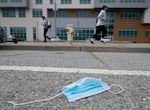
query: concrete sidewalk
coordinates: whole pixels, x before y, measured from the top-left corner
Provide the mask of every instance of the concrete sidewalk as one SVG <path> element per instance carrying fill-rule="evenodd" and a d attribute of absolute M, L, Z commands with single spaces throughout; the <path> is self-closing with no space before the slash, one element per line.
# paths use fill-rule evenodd
<path fill-rule="evenodd" d="M 121 42 L 114 42 L 104 43 L 106 44 L 99 42 L 95 42 L 95 43 L 93 46 L 90 42 L 86 42 L 87 41 L 83 42 L 73 42 L 73 44 L 71 45 L 66 42 L 45 42 L 47 43 L 41 42 L 19 42 L 16 44 L 15 44 L 12 42 L 10 42 L 0 43 L 0 50 L 36 50 L 59 51 L 81 51 L 98 52 L 135 52 L 150 53 L 150 44 L 148 43 L 139 43 Z"/>

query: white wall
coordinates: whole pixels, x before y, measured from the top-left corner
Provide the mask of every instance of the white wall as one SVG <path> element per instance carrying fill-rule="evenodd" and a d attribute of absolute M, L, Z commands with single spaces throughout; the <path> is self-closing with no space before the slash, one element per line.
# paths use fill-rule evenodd
<path fill-rule="evenodd" d="M 54 5 L 49 3 L 49 0 L 43 0 L 43 4 L 35 4 L 35 0 L 29 0 L 29 7 L 30 8 L 26 9 L 26 15 L 25 19 L 24 17 L 18 17 L 18 10 L 16 7 L 16 17 L 2 17 L 2 14 L 0 14 L 0 25 L 8 28 L 7 32 L 8 36 L 10 34 L 9 27 L 26 27 L 27 42 L 28 41 L 33 41 L 33 27 L 36 27 L 37 29 L 37 38 L 38 36 L 39 40 L 43 40 L 43 28 L 41 24 L 42 21 L 40 17 L 38 18 L 33 18 L 32 15 L 32 9 L 35 8 L 42 8 L 43 10 L 43 15 L 46 16 L 47 16 L 47 9 L 51 9 L 55 6 Z M 66 9 L 64 8 L 68 9 L 71 8 L 69 9 L 86 8 L 93 8 L 94 6 L 94 0 L 91 0 L 92 3 L 91 4 L 83 5 L 84 4 L 79 5 L 79 0 L 72 0 L 72 4 L 65 5 L 60 3 L 60 0 L 56 0 L 57 6 L 57 7 L 61 9 L 61 8 Z M 51 29 L 52 35 L 52 37 L 54 33 L 52 32 L 55 30 Z M 1 12 L 2 10 L 0 9 L 0 13 L 3 13 Z M 54 29 L 54 24 L 53 27 Z"/>
<path fill-rule="evenodd" d="M 78 7 L 78 9 L 82 8 L 86 8 L 86 9 L 90 8 L 90 9 L 94 7 L 94 0 L 91 0 L 91 4 L 80 4 L 80 0 L 72 0 L 72 4 L 61 4 L 61 0 L 56 0 L 56 4 L 57 4 L 58 9 L 63 9 L 61 8 L 66 9 L 77 9 Z M 45 7 L 50 8 L 50 9 L 54 7 L 54 4 L 50 4 L 49 1 L 50 0 L 43 0 L 43 4 Z M 35 0 L 33 0 L 33 1 L 34 1 Z M 55 0 L 54 0 L 54 1 L 55 1 Z"/>
<path fill-rule="evenodd" d="M 43 15 L 46 16 L 47 16 L 47 9 L 51 9 L 55 6 L 54 5 L 49 3 L 49 0 L 43 0 L 43 4 L 35 4 L 35 0 L 29 0 L 29 7 L 30 8 L 26 9 L 26 17 L 24 18 L 18 17 L 18 10 L 16 7 L 16 17 L 2 17 L 2 11 L 0 8 L 0 25 L 6 27 L 7 27 L 8 31 L 7 31 L 9 36 L 10 32 L 9 31 L 9 27 L 26 27 L 27 35 L 27 41 L 33 41 L 33 27 L 36 27 L 37 29 L 37 37 L 41 40 L 43 41 L 43 28 L 41 24 L 42 21 L 40 17 L 36 18 L 33 18 L 32 15 L 32 9 L 35 8 L 42 8 L 43 10 Z M 81 9 L 83 8 L 88 9 L 93 9 L 94 7 L 94 1 L 96 0 L 91 0 L 92 3 L 90 4 L 79 4 L 79 1 L 81 0 L 72 0 L 72 4 L 69 4 L 65 5 L 60 3 L 60 0 L 56 0 L 58 9 L 62 9 L 60 8 L 67 9 Z M 64 19 L 62 24 L 60 23 L 62 19 L 57 19 L 58 22 L 57 25 L 57 27 L 59 23 L 60 28 L 61 27 L 65 27 L 69 23 L 71 23 L 75 25 L 77 24 L 78 20 L 82 23 L 83 23 L 82 19 Z M 150 23 L 150 8 L 149 8 L 145 10 L 145 12 L 143 22 L 146 23 Z M 84 24 L 86 24 L 86 27 L 90 26 L 94 27 L 95 23 L 95 19 L 90 19 L 86 21 L 90 21 L 89 22 Z M 48 32 L 51 34 L 52 37 L 55 33 L 54 32 L 54 18 L 51 18 L 52 25 L 52 29 Z M 81 25 L 79 26 L 83 26 L 85 25 Z"/>
<path fill-rule="evenodd" d="M 42 21 L 40 17 L 38 18 L 33 18 L 32 15 L 32 9 L 35 8 L 42 8 L 43 10 L 43 15 L 46 15 L 47 11 L 46 13 L 46 7 L 42 7 L 45 5 L 35 5 L 35 0 L 29 0 L 30 4 L 29 2 L 30 5 L 28 9 L 26 9 L 26 15 L 25 19 L 24 17 L 18 17 L 18 10 L 16 7 L 16 17 L 2 17 L 2 11 L 0 8 L 0 25 L 4 27 L 7 27 L 7 35 L 10 35 L 10 31 L 9 30 L 10 27 L 26 27 L 26 30 L 27 34 L 26 32 L 27 37 L 27 41 L 33 41 L 33 27 L 35 27 L 39 30 L 36 31 L 38 31 L 38 35 L 40 40 L 43 40 L 43 26 L 42 28 L 41 23 Z M 37 24 L 38 22 L 38 26 L 37 28 Z"/>
<path fill-rule="evenodd" d="M 150 8 L 149 8 L 145 10 L 143 23 L 150 23 Z"/>

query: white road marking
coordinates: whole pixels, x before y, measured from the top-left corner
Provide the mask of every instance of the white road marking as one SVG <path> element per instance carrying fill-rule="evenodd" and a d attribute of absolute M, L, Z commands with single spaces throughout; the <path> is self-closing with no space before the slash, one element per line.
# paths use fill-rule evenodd
<path fill-rule="evenodd" d="M 64 73 L 77 73 L 84 74 L 82 73 L 91 74 L 97 74 L 112 75 L 138 75 L 138 76 L 142 75 L 146 76 L 150 76 L 150 71 L 142 71 L 130 70 L 132 71 L 128 70 L 116 70 L 100 69 L 92 69 L 86 68 L 88 69 L 78 68 L 65 68 L 49 67 L 43 67 L 27 66 L 12 66 L 0 65 L 0 70 L 4 70 L 11 71 L 11 70 L 18 71 L 30 71 L 45 72 L 49 72 Z"/>

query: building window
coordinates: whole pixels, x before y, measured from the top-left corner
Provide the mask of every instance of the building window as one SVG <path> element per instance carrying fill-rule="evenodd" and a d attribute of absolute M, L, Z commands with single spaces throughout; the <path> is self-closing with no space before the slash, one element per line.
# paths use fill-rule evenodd
<path fill-rule="evenodd" d="M 90 16 L 90 11 L 86 10 L 78 10 L 76 14 L 76 17 L 79 18 L 89 18 Z"/>
<path fill-rule="evenodd" d="M 80 4 L 90 4 L 91 2 L 91 0 L 80 0 Z"/>
<path fill-rule="evenodd" d="M 123 19 L 139 19 L 140 17 L 140 12 L 136 11 L 122 11 L 120 15 L 120 18 Z"/>
<path fill-rule="evenodd" d="M 133 38 L 137 37 L 138 33 L 139 32 L 135 29 L 120 29 L 119 32 L 119 37 L 125 38 L 126 37 Z"/>
<path fill-rule="evenodd" d="M 6 0 L 0 0 L 0 3 L 6 3 L 8 1 Z"/>
<path fill-rule="evenodd" d="M 148 38 L 150 38 L 150 30 L 147 30 L 145 33 L 145 37 Z"/>
<path fill-rule="evenodd" d="M 61 0 L 61 4 L 72 4 L 72 0 Z"/>
<path fill-rule="evenodd" d="M 78 34 L 78 36 L 75 34 L 75 36 L 74 40 L 87 40 L 91 38 L 91 35 L 92 37 L 94 33 L 94 29 L 81 29 L 83 28 L 75 30 L 75 33 L 79 33 Z"/>
<path fill-rule="evenodd" d="M 88 40 L 92 37 L 90 36 L 93 36 L 94 32 L 94 29 L 89 29 L 91 28 L 87 29 L 82 28 L 78 29 L 76 28 L 74 31 L 74 35 L 73 40 Z M 67 36 L 66 31 L 64 28 L 57 28 L 57 34 L 59 38 L 59 39 L 63 40 L 67 40 Z"/>
<path fill-rule="evenodd" d="M 0 27 L 0 40 L 1 38 L 4 42 L 7 38 L 7 28 L 5 27 Z"/>
<path fill-rule="evenodd" d="M 58 10 L 56 13 L 56 17 L 63 18 L 68 18 L 69 16 L 69 12 L 66 10 Z M 55 12 L 53 10 L 51 14 L 53 14 L 50 16 L 54 17 L 55 16 Z"/>
<path fill-rule="evenodd" d="M 53 4 L 53 0 L 49 0 L 50 4 Z"/>
<path fill-rule="evenodd" d="M 33 41 L 36 41 L 36 27 L 33 27 Z"/>
<path fill-rule="evenodd" d="M 114 3 L 116 1 L 114 0 L 100 0 L 100 2 L 109 3 Z"/>
<path fill-rule="evenodd" d="M 146 1 L 144 0 L 120 0 L 120 2 L 126 2 L 124 3 L 129 2 L 133 2 L 142 3 Z"/>
<path fill-rule="evenodd" d="M 41 17 L 43 14 L 42 9 L 33 9 L 32 12 L 32 16 L 35 17 Z"/>
<path fill-rule="evenodd" d="M 26 28 L 24 27 L 11 27 L 10 30 L 10 34 L 16 37 L 20 40 L 26 40 Z"/>
<path fill-rule="evenodd" d="M 6 8 L 2 9 L 2 13 L 3 17 L 15 17 L 16 16 L 15 13 L 15 8 L 9 8 L 5 9 Z"/>
<path fill-rule="evenodd" d="M 67 40 L 67 34 L 66 29 L 62 28 L 57 28 L 56 32 L 57 30 L 57 36 L 62 40 Z"/>
<path fill-rule="evenodd" d="M 22 2 L 22 0 L 11 0 L 11 2 Z"/>
<path fill-rule="evenodd" d="M 36 0 L 36 4 L 42 4 L 42 0 Z"/>
<path fill-rule="evenodd" d="M 115 12 L 113 11 L 109 11 L 108 10 L 107 15 L 109 18 L 108 20 L 107 18 L 105 22 L 107 30 L 107 35 L 109 36 L 113 36 L 114 30 L 114 26 L 115 16 Z"/>
<path fill-rule="evenodd" d="M 19 17 L 25 17 L 25 9 L 23 8 L 19 8 L 18 10 L 19 14 Z"/>

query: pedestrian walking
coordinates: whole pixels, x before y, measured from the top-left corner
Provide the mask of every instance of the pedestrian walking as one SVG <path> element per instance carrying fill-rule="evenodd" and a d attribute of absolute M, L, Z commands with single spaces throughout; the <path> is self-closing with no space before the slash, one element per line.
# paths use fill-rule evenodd
<path fill-rule="evenodd" d="M 47 39 L 51 40 L 51 38 L 46 35 L 48 31 L 49 28 L 51 28 L 51 25 L 45 16 L 42 16 L 43 23 L 42 23 L 44 30 L 44 35 L 43 33 L 44 37 L 44 42 L 46 42 L 46 38 Z"/>
<path fill-rule="evenodd" d="M 104 43 L 104 42 L 103 38 L 107 35 L 107 31 L 105 25 L 106 15 L 106 11 L 108 8 L 108 7 L 104 5 L 102 8 L 102 9 L 98 15 L 97 18 L 96 27 L 96 31 L 92 38 L 90 40 L 91 43 L 94 44 L 94 40 L 99 40 Z M 102 36 L 98 35 L 102 32 Z"/>

